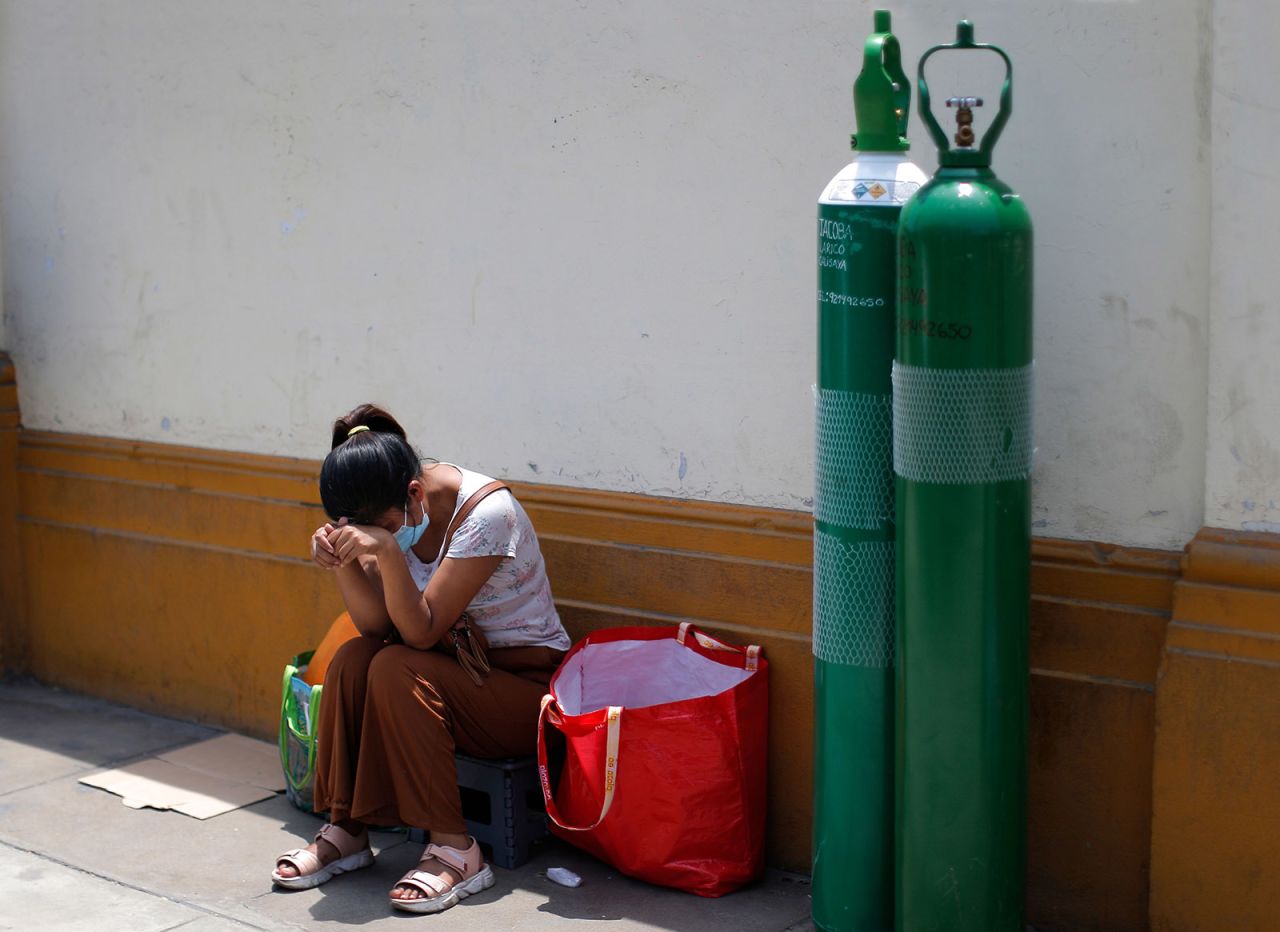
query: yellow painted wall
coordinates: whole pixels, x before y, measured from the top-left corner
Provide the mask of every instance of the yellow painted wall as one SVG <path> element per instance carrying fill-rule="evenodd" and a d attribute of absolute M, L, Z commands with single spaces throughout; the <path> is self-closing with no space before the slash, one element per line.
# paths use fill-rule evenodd
<path fill-rule="evenodd" d="M 24 611 L 25 599 L 23 587 L 22 552 L 17 523 L 19 504 L 17 457 L 19 433 L 21 423 L 14 366 L 7 353 L 0 351 L 0 672 L 9 669 L 23 669 L 26 665 L 25 646 L 22 640 L 26 630 Z"/>
<path fill-rule="evenodd" d="M 1158 690 L 1153 806 L 1151 929 L 1163 932 L 1197 929 L 1252 930 L 1263 932 L 1280 928 L 1280 536 L 1207 528 L 1189 546 L 1177 588 Z"/>
<path fill-rule="evenodd" d="M 1039 540 L 1033 544 L 1028 812 L 1028 918 L 1041 930 L 1117 929 L 1146 929 L 1150 860 L 1151 785 L 1157 676 L 1178 566 L 1178 554 Z"/>
<path fill-rule="evenodd" d="M 21 634 L 28 644 L 27 668 L 43 681 L 152 710 L 270 737 L 278 726 L 279 672 L 290 655 L 315 645 L 341 605 L 332 583 L 305 558 L 309 533 L 322 519 L 315 486 L 318 463 L 92 437 L 25 431 L 16 447 L 21 509 L 17 524 L 28 578 Z M 1033 570 L 1029 864 L 1030 916 L 1048 928 L 1072 928 L 1095 916 L 1108 928 L 1143 928 L 1146 917 L 1155 678 L 1177 570 L 1176 554 L 1037 540 Z M 812 662 L 810 649 L 811 517 L 801 513 L 515 483 L 515 488 L 538 528 L 560 611 L 574 638 L 600 626 L 692 620 L 728 638 L 762 644 L 772 664 L 769 850 L 774 864 L 808 871 L 811 826 Z"/>
<path fill-rule="evenodd" d="M 1280 914 L 1280 848 L 1266 818 L 1280 811 L 1280 747 L 1273 724 L 1280 719 L 1280 545 L 1274 535 L 1204 530 L 1184 555 L 1053 540 L 1034 541 L 1031 644 L 1028 854 L 1028 919 L 1042 929 L 1214 929 L 1214 917 L 1233 916 L 1234 928 L 1267 928 L 1257 917 Z M 279 671 L 292 654 L 315 645 L 341 606 L 334 586 L 305 556 L 309 533 L 320 521 L 314 462 L 19 429 L 10 368 L 0 364 L 0 530 L 3 664 L 56 685 L 155 711 L 271 738 L 278 724 Z M 600 626 L 692 620 L 728 638 L 762 644 L 772 663 L 769 848 L 773 864 L 807 870 L 811 827 L 812 681 L 810 643 L 811 523 L 805 514 L 515 483 L 539 530 L 560 611 L 575 639 Z"/>

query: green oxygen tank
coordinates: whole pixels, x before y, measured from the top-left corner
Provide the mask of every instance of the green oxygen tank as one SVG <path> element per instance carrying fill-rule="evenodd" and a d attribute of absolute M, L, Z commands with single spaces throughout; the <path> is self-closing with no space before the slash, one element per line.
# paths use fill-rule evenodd
<path fill-rule="evenodd" d="M 990 169 L 992 149 L 1011 111 L 1011 63 L 1001 48 L 975 43 L 972 23 L 960 22 L 955 43 L 929 49 L 921 59 L 918 80 L 921 116 L 938 147 L 940 168 L 902 210 L 899 237 L 900 283 L 893 383 L 894 451 L 898 524 L 897 548 L 896 919 L 898 929 L 991 932 L 1023 929 L 1024 893 L 1030 537 L 1030 474 L 1032 463 L 1032 235 L 1029 214 L 1018 196 Z M 972 123 L 979 97 L 951 97 L 958 127 L 953 148 L 931 111 L 924 64 L 939 50 L 980 50 L 1000 56 L 1006 68 L 997 114 L 976 148 Z"/>
<path fill-rule="evenodd" d="M 887 11 L 874 12 L 874 32 L 865 42 L 863 68 L 853 87 L 857 132 L 852 141 L 855 157 L 824 189 L 818 206 L 818 358 L 815 490 L 813 649 L 815 660 L 815 729 L 812 918 L 822 930 L 880 930 L 893 928 L 893 775 L 894 526 L 890 370 L 893 356 L 897 226 L 901 206 L 927 179 L 905 154 L 910 89 Z"/>

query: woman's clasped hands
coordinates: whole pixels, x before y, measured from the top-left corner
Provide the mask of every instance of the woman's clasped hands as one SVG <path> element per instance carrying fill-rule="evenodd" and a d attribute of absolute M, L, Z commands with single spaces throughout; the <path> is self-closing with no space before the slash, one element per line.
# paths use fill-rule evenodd
<path fill-rule="evenodd" d="M 320 566 L 327 569 L 336 569 L 353 561 L 363 555 L 375 556 L 381 550 L 400 552 L 392 534 L 379 526 L 350 524 L 346 518 L 342 518 L 337 524 L 327 523 L 316 529 L 311 539 L 311 558 Z"/>

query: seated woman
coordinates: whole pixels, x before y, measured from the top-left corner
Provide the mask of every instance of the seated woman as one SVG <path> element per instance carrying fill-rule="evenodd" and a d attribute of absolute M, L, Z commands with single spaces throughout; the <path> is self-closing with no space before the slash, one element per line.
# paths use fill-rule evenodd
<path fill-rule="evenodd" d="M 335 422 L 331 449 L 322 466 L 320 489 L 325 512 L 334 520 L 315 530 L 310 543 L 313 560 L 333 573 L 349 613 L 361 634 L 338 650 L 325 676 L 319 723 L 315 808 L 331 815 L 310 846 L 281 855 L 271 876 L 278 885 L 295 889 L 315 886 L 337 875 L 373 864 L 366 825 L 402 825 L 430 830 L 421 862 L 390 891 L 392 906 L 414 912 L 437 912 L 492 885 L 493 875 L 474 838 L 467 835 L 456 777 L 454 749 L 479 757 L 500 758 L 533 754 L 540 700 L 551 674 L 571 644 L 554 606 L 539 544 L 527 514 L 508 490 L 490 491 L 474 503 L 468 500 L 494 480 L 454 465 L 419 458 L 390 414 L 364 404 Z M 487 642 L 492 669 L 477 682 L 456 657 L 435 648 L 465 613 Z"/>

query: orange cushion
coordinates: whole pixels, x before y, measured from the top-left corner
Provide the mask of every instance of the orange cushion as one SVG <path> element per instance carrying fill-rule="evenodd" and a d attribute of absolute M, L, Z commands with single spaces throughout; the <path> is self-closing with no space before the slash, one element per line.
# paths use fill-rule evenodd
<path fill-rule="evenodd" d="M 344 612 L 335 619 L 301 676 L 305 683 L 313 686 L 321 684 L 330 663 L 339 648 L 349 640 L 360 636 L 348 612 Z"/>

